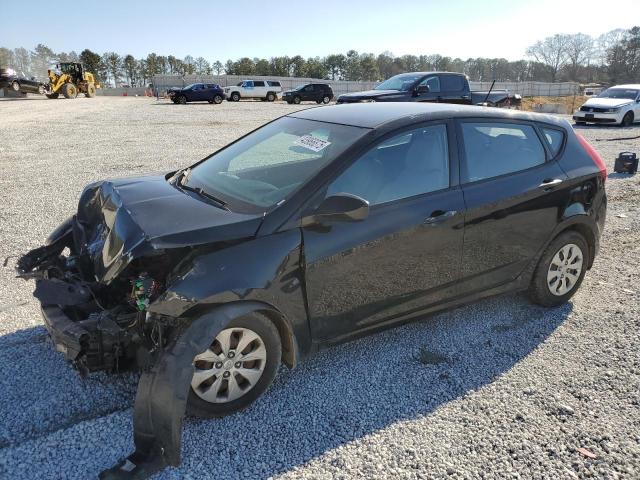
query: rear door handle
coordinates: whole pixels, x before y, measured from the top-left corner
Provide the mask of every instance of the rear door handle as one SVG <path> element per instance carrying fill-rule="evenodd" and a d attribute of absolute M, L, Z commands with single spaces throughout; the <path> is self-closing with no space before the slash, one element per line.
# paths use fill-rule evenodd
<path fill-rule="evenodd" d="M 436 210 L 430 214 L 430 216 L 425 219 L 423 223 L 426 224 L 433 225 L 441 223 L 454 216 L 458 213 L 454 210 L 446 211 L 440 210 Z"/>
<path fill-rule="evenodd" d="M 550 190 L 554 188 L 558 185 L 562 183 L 563 180 L 556 178 L 554 179 L 546 179 L 537 187 L 546 190 Z"/>

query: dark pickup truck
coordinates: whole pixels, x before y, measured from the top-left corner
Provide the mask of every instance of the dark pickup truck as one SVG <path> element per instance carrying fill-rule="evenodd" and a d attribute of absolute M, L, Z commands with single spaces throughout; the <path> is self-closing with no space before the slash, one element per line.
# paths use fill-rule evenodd
<path fill-rule="evenodd" d="M 471 91 L 466 75 L 458 73 L 446 72 L 412 72 L 397 75 L 383 82 L 372 90 L 345 94 L 338 96 L 337 104 L 348 103 L 371 102 L 433 102 L 495 106 L 504 107 L 519 106 L 521 102 L 521 96 L 517 94 L 511 94 L 505 90 L 477 91 Z"/>

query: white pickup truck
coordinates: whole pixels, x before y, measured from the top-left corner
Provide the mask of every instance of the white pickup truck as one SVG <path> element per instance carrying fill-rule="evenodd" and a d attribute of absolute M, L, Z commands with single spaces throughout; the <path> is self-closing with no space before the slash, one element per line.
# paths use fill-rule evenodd
<path fill-rule="evenodd" d="M 245 80 L 234 86 L 229 86 L 224 88 L 224 92 L 228 101 L 238 101 L 245 98 L 257 98 L 271 102 L 277 99 L 282 90 L 281 85 L 279 81 L 257 80 Z"/>

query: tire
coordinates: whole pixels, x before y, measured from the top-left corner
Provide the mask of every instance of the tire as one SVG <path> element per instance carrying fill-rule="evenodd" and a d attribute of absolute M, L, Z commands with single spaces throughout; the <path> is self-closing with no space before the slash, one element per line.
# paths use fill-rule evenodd
<path fill-rule="evenodd" d="M 87 90 L 85 94 L 85 97 L 90 98 L 94 98 L 96 95 L 96 88 L 94 83 L 88 83 L 87 86 Z"/>
<path fill-rule="evenodd" d="M 59 93 L 58 92 L 54 92 L 56 93 L 46 94 L 46 96 L 47 98 L 52 99 L 57 99 L 59 97 Z"/>
<path fill-rule="evenodd" d="M 13 81 L 11 85 L 12 90 L 16 92 L 19 92 L 20 90 L 20 85 L 18 81 Z"/>
<path fill-rule="evenodd" d="M 322 100 L 322 103 L 326 105 L 327 104 L 330 102 L 331 98 L 327 95 L 325 95 Z"/>
<path fill-rule="evenodd" d="M 223 101 L 223 97 L 220 95 L 215 95 L 213 101 L 216 104 L 221 104 Z"/>
<path fill-rule="evenodd" d="M 211 348 L 199 355 L 193 360 L 196 367 L 188 398 L 187 413 L 201 418 L 218 418 L 229 415 L 245 408 L 255 401 L 271 385 L 279 367 L 282 351 L 278 330 L 268 318 L 258 313 L 252 313 L 233 320 L 216 338 L 212 343 Z M 242 341 L 245 335 L 257 337 L 245 349 L 245 354 L 253 354 L 267 360 L 253 361 L 248 368 L 246 362 L 238 368 L 240 352 L 234 352 L 233 348 L 234 341 Z M 225 400 L 225 395 L 229 396 L 228 385 L 230 385 L 228 378 L 235 378 L 234 384 L 240 396 L 230 400 Z M 242 376 L 241 370 L 251 371 L 258 375 L 252 383 Z M 220 348 L 226 339 L 229 347 L 225 356 L 225 349 Z M 207 371 L 223 373 L 208 377 Z M 211 401 L 205 400 L 205 396 L 216 400 Z M 202 355 L 211 361 L 199 359 Z M 233 331 L 230 337 L 224 334 Z M 255 349 L 247 352 L 247 348 Z M 219 356 L 220 362 L 215 361 Z M 244 387 L 244 393 L 240 393 Z"/>
<path fill-rule="evenodd" d="M 529 297 L 533 303 L 547 307 L 557 306 L 567 302 L 580 287 L 587 269 L 587 260 L 589 252 L 589 247 L 584 237 L 576 231 L 567 231 L 557 236 L 544 251 L 534 272 L 529 289 Z"/>
<path fill-rule="evenodd" d="M 627 127 L 632 125 L 634 120 L 634 116 L 633 112 L 629 111 L 624 116 L 620 125 L 622 127 Z"/>
<path fill-rule="evenodd" d="M 266 97 L 266 99 L 268 102 L 272 102 L 276 99 L 276 95 L 272 92 L 269 92 Z"/>
<path fill-rule="evenodd" d="M 301 103 L 301 99 L 300 96 L 295 96 L 293 99 L 293 103 L 295 104 L 299 104 Z"/>
<path fill-rule="evenodd" d="M 38 88 L 38 94 L 43 95 L 45 94 L 45 89 L 43 85 L 39 85 Z"/>
<path fill-rule="evenodd" d="M 74 84 L 70 83 L 65 83 L 61 88 L 63 96 L 68 99 L 72 99 L 76 98 L 77 94 L 77 89 Z"/>
<path fill-rule="evenodd" d="M 240 94 L 237 92 L 233 92 L 230 97 L 231 100 L 235 102 L 238 102 L 240 99 Z"/>
<path fill-rule="evenodd" d="M 187 102 L 186 96 L 182 95 L 178 97 L 177 102 L 178 103 L 182 105 L 185 105 Z"/>

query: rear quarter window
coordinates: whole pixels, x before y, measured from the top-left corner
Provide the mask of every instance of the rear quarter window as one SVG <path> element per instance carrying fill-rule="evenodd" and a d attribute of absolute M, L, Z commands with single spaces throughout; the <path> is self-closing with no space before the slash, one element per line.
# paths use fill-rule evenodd
<path fill-rule="evenodd" d="M 462 171 L 463 182 L 471 182 L 499 176 L 528 169 L 544 163 L 546 159 L 544 148 L 534 128 L 528 125 L 492 122 L 463 122 L 461 126 L 465 153 L 465 160 Z"/>
<path fill-rule="evenodd" d="M 267 81 L 268 86 L 279 87 L 281 86 L 279 81 Z"/>
<path fill-rule="evenodd" d="M 545 138 L 554 157 L 557 155 L 562 147 L 564 140 L 564 133 L 560 130 L 548 128 L 543 128 L 542 130 Z"/>

